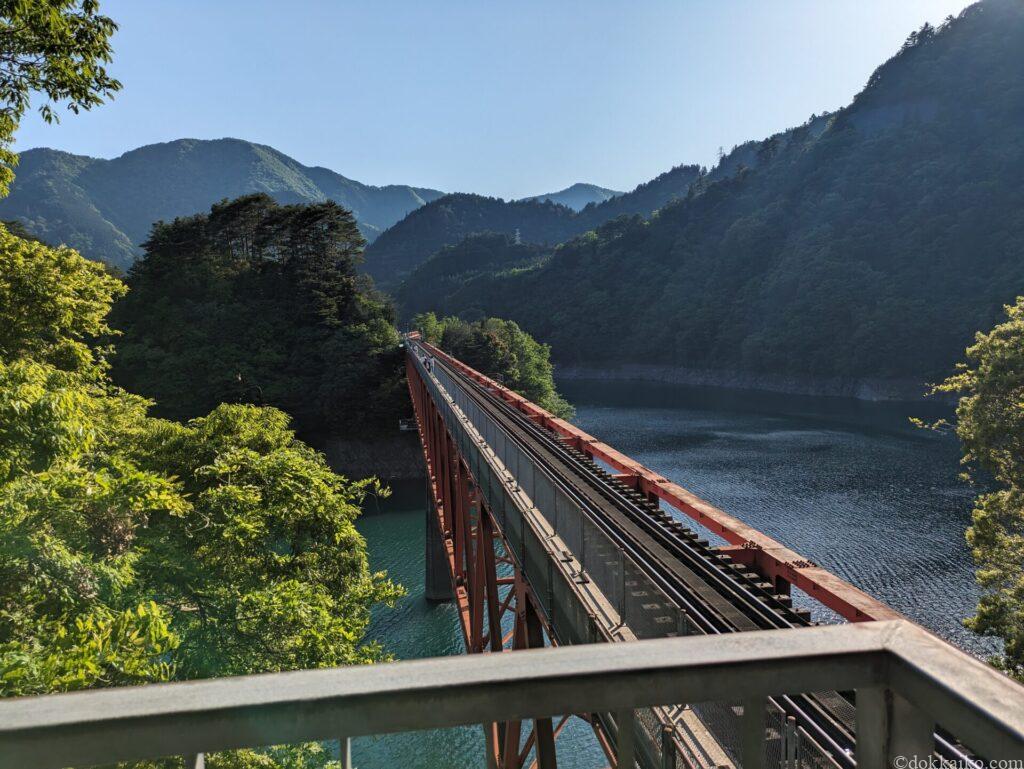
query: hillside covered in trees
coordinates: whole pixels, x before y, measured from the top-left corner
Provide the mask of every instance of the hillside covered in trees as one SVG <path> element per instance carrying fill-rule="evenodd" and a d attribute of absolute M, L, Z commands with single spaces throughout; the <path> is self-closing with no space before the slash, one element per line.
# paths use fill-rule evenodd
<path fill-rule="evenodd" d="M 122 333 L 112 375 L 119 384 L 156 400 L 158 414 L 175 419 L 190 419 L 224 402 L 274 405 L 287 411 L 304 434 L 321 432 L 368 433 L 392 429 L 407 408 L 402 355 L 390 305 L 363 283 L 354 270 L 364 243 L 350 212 L 331 202 L 308 205 L 279 205 L 266 195 L 253 195 L 214 205 L 210 212 L 155 225 L 145 245 L 145 254 L 128 273 L 129 294 L 115 306 L 112 322 Z"/>
<path fill-rule="evenodd" d="M 126 269 L 137 256 L 153 222 L 201 213 L 220 200 L 262 192 L 285 204 L 333 201 L 353 211 L 364 237 L 370 240 L 414 209 L 443 194 L 435 190 L 398 185 L 377 187 L 354 181 L 323 167 L 307 167 L 271 147 L 231 138 L 208 141 L 187 139 L 141 147 L 108 161 L 42 148 L 23 152 L 10 196 L 0 201 L 0 219 L 18 219 L 31 234 L 47 242 L 69 244 L 87 257 Z"/>
<path fill-rule="evenodd" d="M 878 68 L 851 106 L 755 145 L 743 145 L 725 160 L 736 172 L 713 171 L 696 182 L 687 198 L 664 207 L 652 220 L 620 218 L 566 243 L 532 268 L 471 275 L 472 292 L 449 286 L 437 312 L 509 317 L 551 345 L 557 361 L 598 364 L 637 363 L 695 369 L 855 380 L 866 377 L 923 381 L 940 379 L 977 329 L 991 326 L 1005 304 L 1024 291 L 1024 98 L 1024 5 L 1008 0 L 985 0 L 936 29 L 925 25 L 892 59 Z"/>
<path fill-rule="evenodd" d="M 412 326 L 421 333 L 424 340 L 439 347 L 478 371 L 492 377 L 557 416 L 568 419 L 574 415 L 574 409 L 555 389 L 549 346 L 539 343 L 513 322 L 496 318 L 487 318 L 471 323 L 455 317 L 438 319 L 433 313 L 424 313 L 413 319 Z"/>
<path fill-rule="evenodd" d="M 405 318 L 440 307 L 460 306 L 467 315 L 476 315 L 473 293 L 476 278 L 488 279 L 510 270 L 529 269 L 539 264 L 551 251 L 549 247 L 517 241 L 514 237 L 501 233 L 486 232 L 468 236 L 454 245 L 446 246 L 414 270 L 394 292 L 394 296 Z"/>
<path fill-rule="evenodd" d="M 418 266 L 443 247 L 456 244 L 467 236 L 487 232 L 502 233 L 532 244 L 553 246 L 621 215 L 639 215 L 645 218 L 669 202 L 686 197 L 692 184 L 700 178 L 701 169 L 696 166 L 679 166 L 634 189 L 600 203 L 590 203 L 577 213 L 566 206 L 534 200 L 510 201 L 468 194 L 446 195 L 418 209 L 386 231 L 367 249 L 365 269 L 383 287 L 394 288 Z"/>
<path fill-rule="evenodd" d="M 415 211 L 380 236 L 367 250 L 364 268 L 381 287 L 392 288 L 432 255 L 446 246 L 453 245 L 470 235 L 487 232 L 501 233 L 529 243 L 555 245 L 573 236 L 577 230 L 577 214 L 567 207 L 550 202 L 524 201 L 509 201 L 472 194 L 459 193 L 444 196 Z"/>

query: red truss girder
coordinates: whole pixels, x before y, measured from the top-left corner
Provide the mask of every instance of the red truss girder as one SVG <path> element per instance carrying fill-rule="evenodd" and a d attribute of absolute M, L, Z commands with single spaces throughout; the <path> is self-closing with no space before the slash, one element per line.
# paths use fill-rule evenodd
<path fill-rule="evenodd" d="M 545 624 L 529 586 L 504 543 L 499 530 L 481 497 L 475 480 L 411 360 L 407 360 L 407 377 L 427 467 L 428 481 L 437 523 L 442 536 L 465 647 L 468 653 L 495 653 L 513 649 L 537 648 L 545 645 Z M 500 769 L 521 769 L 532 750 L 536 753 L 533 764 L 541 769 L 555 769 L 554 739 L 562 724 L 556 729 L 549 718 L 534 720 L 524 743 L 523 724 L 518 721 L 496 724 L 484 724 L 488 765 Z M 515 612 L 511 629 L 505 634 L 502 621 L 508 612 Z"/>

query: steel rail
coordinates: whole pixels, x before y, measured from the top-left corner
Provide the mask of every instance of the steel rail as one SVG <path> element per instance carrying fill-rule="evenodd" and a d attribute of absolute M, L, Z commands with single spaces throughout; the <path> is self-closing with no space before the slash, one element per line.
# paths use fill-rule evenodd
<path fill-rule="evenodd" d="M 618 546 L 631 557 L 634 562 L 642 565 L 646 560 L 645 555 L 641 549 L 610 524 L 600 511 L 594 509 L 594 501 L 577 486 L 569 482 L 565 475 L 552 466 L 551 462 L 538 454 L 534 448 L 518 439 L 514 431 L 511 438 L 523 451 L 548 470 L 548 478 L 582 509 L 591 511 L 593 522 Z M 728 622 L 711 608 L 705 606 L 703 613 L 698 605 L 692 603 L 692 596 L 689 591 L 666 579 L 656 571 L 649 576 L 671 597 L 692 611 L 692 618 L 698 626 L 703 627 L 713 634 L 720 627 L 729 628 Z M 480 399 L 467 392 L 478 404 L 490 411 L 490 402 Z"/>
<path fill-rule="evenodd" d="M 706 583 L 715 587 L 717 592 L 733 606 L 742 601 L 751 613 L 766 624 L 758 622 L 746 629 L 791 627 L 795 624 L 808 624 L 767 591 L 750 584 L 751 580 L 731 569 L 724 571 L 724 561 L 720 561 L 706 548 L 701 549 L 697 543 L 658 526 L 662 521 L 654 518 L 654 514 L 632 500 L 615 486 L 615 480 L 602 478 L 590 461 L 576 458 L 556 438 L 502 401 L 495 399 L 478 384 L 467 379 L 445 366 L 448 372 L 483 396 L 475 400 L 494 414 L 494 408 L 502 410 L 504 416 L 517 422 L 518 427 L 544 443 L 549 455 L 596 491 L 600 500 L 585 492 L 595 512 L 627 515 L 626 531 L 643 544 L 655 544 L 659 557 L 652 556 L 650 547 L 637 550 L 642 559 L 660 561 L 661 568 L 677 573 L 678 565 L 664 555 L 679 558 Z M 780 623 L 763 607 L 766 601 L 774 602 L 779 610 L 791 616 L 793 621 Z M 549 460 L 537 457 L 552 469 Z M 677 575 L 689 585 L 686 575 Z M 555 470 L 556 477 L 565 477 Z"/>

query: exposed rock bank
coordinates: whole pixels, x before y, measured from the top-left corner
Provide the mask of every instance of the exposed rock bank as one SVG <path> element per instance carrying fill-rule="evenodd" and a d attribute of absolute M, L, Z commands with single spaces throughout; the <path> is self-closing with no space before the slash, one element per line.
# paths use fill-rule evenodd
<path fill-rule="evenodd" d="M 846 397 L 869 401 L 920 401 L 929 387 L 924 381 L 904 380 L 823 378 L 688 368 L 639 364 L 625 364 L 617 366 L 601 367 L 556 365 L 556 379 L 635 380 L 678 384 L 692 386 L 704 386 L 816 396 Z"/>

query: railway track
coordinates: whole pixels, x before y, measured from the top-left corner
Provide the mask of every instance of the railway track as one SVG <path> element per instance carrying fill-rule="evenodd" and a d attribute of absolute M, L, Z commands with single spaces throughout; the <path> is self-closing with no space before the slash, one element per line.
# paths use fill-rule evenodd
<path fill-rule="evenodd" d="M 808 626 L 811 622 L 809 613 L 791 608 L 788 597 L 775 593 L 762 577 L 733 562 L 692 531 L 601 469 L 581 453 L 565 445 L 557 437 L 454 368 L 435 358 L 434 365 L 441 367 L 534 461 L 548 472 L 549 479 L 588 513 L 592 521 L 675 603 L 686 618 L 691 633 L 711 634 Z M 774 697 L 775 702 L 840 767 L 854 768 L 852 727 L 830 711 L 828 704 L 811 695 Z"/>
<path fill-rule="evenodd" d="M 804 627 L 812 624 L 810 612 L 792 607 L 790 596 L 777 593 L 771 583 L 716 549 L 685 525 L 597 466 L 595 462 L 531 419 L 484 386 L 436 357 L 432 364 L 441 367 L 504 431 L 548 476 L 630 560 L 648 579 L 652 580 L 685 616 L 689 633 L 711 634 Z M 850 694 L 833 692 L 770 698 L 785 715 L 794 719 L 805 735 L 840 768 L 855 769 L 855 705 Z M 936 735 L 937 753 L 944 758 L 963 761 L 965 766 L 982 764 L 941 729 Z M 657 615 L 657 606 L 643 610 Z M 652 622 L 657 625 L 660 618 L 653 615 Z"/>

